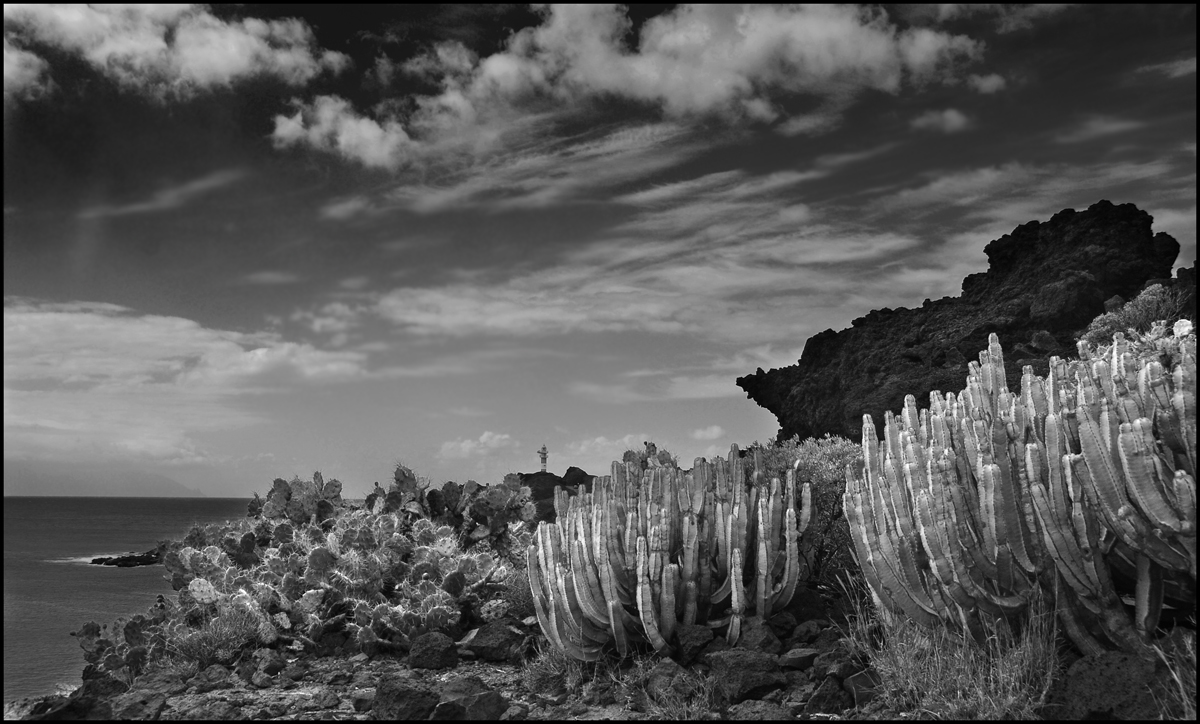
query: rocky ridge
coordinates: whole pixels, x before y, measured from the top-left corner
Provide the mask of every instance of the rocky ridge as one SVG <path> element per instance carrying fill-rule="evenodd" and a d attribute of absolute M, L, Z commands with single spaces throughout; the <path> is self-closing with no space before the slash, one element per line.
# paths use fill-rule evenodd
<path fill-rule="evenodd" d="M 1031 221 L 985 246 L 989 270 L 964 278 L 961 296 L 926 301 L 920 308 L 879 309 L 852 321 L 851 328 L 836 332 L 830 328 L 811 337 L 796 365 L 739 377 L 736 383 L 758 404 L 776 415 L 780 425 L 779 439 L 818 437 L 826 433 L 857 439 L 861 434 L 862 414 L 869 413 L 880 426 L 885 410 L 901 410 L 905 394 L 914 394 L 920 406 L 927 405 L 929 392 L 963 389 L 967 363 L 987 347 L 988 334 L 997 333 L 1005 346 L 1007 379 L 1019 379 L 1023 365 L 1032 365 L 1036 375 L 1046 375 L 1049 357 L 1075 354 L 1074 338 L 1097 316 L 1154 282 L 1172 283 L 1171 270 L 1180 248 L 1178 242 L 1166 233 L 1152 231 L 1152 217 L 1132 204 L 1115 205 L 1102 199 L 1083 212 L 1065 209 L 1045 222 Z M 1186 271 L 1194 286 L 1194 271 Z"/>

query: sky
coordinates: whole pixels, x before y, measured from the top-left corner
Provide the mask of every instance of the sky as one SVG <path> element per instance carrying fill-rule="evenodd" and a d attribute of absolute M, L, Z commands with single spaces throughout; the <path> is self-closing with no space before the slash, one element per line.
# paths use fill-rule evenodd
<path fill-rule="evenodd" d="M 432 480 L 496 482 L 507 472 L 539 470 L 537 450 L 546 444 L 552 473 L 575 465 L 595 475 L 647 439 L 678 455 L 682 464 L 776 436 L 778 423 L 734 385 L 740 375 L 795 363 L 809 337 L 882 307 L 911 307 L 960 292 L 964 276 L 987 269 L 984 245 L 1020 224 L 1104 200 L 1138 205 L 1183 246 L 1176 266 L 1192 266 L 1196 249 L 1196 6 L 942 5 L 886 6 L 250 6 L 4 6 L 4 459 L 134 465 L 211 495 L 238 496 L 317 469 L 363 494 L 400 461 Z"/>

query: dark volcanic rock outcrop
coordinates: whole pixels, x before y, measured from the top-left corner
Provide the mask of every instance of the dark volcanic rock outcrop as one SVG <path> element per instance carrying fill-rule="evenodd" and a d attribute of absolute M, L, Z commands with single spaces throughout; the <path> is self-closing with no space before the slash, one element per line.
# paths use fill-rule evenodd
<path fill-rule="evenodd" d="M 530 487 L 532 499 L 537 507 L 537 517 L 538 521 L 555 522 L 556 514 L 553 505 L 553 491 L 556 486 L 561 486 L 571 495 L 577 494 L 582 487 L 583 492 L 590 492 L 592 476 L 574 466 L 568 468 L 563 478 L 548 472 L 526 473 L 518 473 L 521 484 Z"/>
<path fill-rule="evenodd" d="M 961 296 L 926 302 L 921 308 L 879 309 L 853 321 L 851 328 L 838 332 L 829 329 L 810 338 L 797 365 L 740 377 L 736 382 L 756 403 L 775 414 L 780 423 L 780 439 L 836 434 L 858 440 L 864 412 L 872 415 L 881 430 L 884 410 L 900 410 L 905 394 L 915 394 L 921 407 L 927 406 L 930 390 L 957 391 L 964 387 L 968 363 L 987 347 L 989 333 L 997 333 L 1004 347 L 1007 379 L 1018 382 L 1023 365 L 1033 365 L 1036 374 L 1046 375 L 1049 357 L 1074 355 L 1074 339 L 1105 307 L 1105 302 L 1115 295 L 1132 300 L 1149 280 L 1169 278 L 1180 246 L 1169 234 L 1151 232 L 1152 217 L 1132 204 L 1115 205 L 1102 200 L 1081 213 L 1067 208 L 1045 222 L 1031 221 L 985 246 L 990 268 L 963 280 Z"/>

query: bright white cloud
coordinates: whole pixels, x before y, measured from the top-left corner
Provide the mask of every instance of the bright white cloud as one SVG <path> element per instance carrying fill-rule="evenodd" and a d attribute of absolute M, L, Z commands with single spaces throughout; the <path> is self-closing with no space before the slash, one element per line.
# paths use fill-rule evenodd
<path fill-rule="evenodd" d="M 724 429 L 719 425 L 714 424 L 705 428 L 696 429 L 691 432 L 691 437 L 696 440 L 707 441 L 714 440 L 722 437 L 725 433 Z"/>
<path fill-rule="evenodd" d="M 32 457 L 51 455 L 149 459 L 164 462 L 197 462 L 208 458 L 193 436 L 207 431 L 249 426 L 263 421 L 236 402 L 240 396 L 300 383 L 351 379 L 364 375 L 365 354 L 358 352 L 329 352 L 281 340 L 278 336 L 209 329 L 183 318 L 136 314 L 119 305 L 83 302 L 47 303 L 11 298 L 5 300 L 4 326 L 5 451 Z"/>
<path fill-rule="evenodd" d="M 940 131 L 946 133 L 954 133 L 967 129 L 970 124 L 969 119 L 957 109 L 946 109 L 941 111 L 929 111 L 912 120 L 910 124 L 915 129 Z"/>
<path fill-rule="evenodd" d="M 275 142 L 280 146 L 306 145 L 374 168 L 398 169 L 417 160 L 444 160 L 448 148 L 494 152 L 513 128 L 527 122 L 532 100 L 556 99 L 563 114 L 581 99 L 617 96 L 659 107 L 670 119 L 717 115 L 731 121 L 779 122 L 779 130 L 788 135 L 829 129 L 855 95 L 869 89 L 898 93 L 906 78 L 917 84 L 954 79 L 960 66 L 981 56 L 983 46 L 970 38 L 927 28 L 898 29 L 881 10 L 848 6 L 682 6 L 648 20 L 641 29 L 636 51 L 623 46 L 631 22 L 618 5 L 556 5 L 546 9 L 543 24 L 515 32 L 503 51 L 481 59 L 458 43 L 445 43 L 404 65 L 404 71 L 443 86 L 437 95 L 415 97 L 415 111 L 403 118 L 382 106 L 375 119 L 361 114 L 340 98 L 323 95 L 310 103 L 296 101 L 296 115 L 276 117 Z M 787 119 L 773 98 L 779 94 L 805 94 L 825 101 L 814 114 Z"/>
<path fill-rule="evenodd" d="M 967 77 L 968 85 L 977 91 L 984 94 L 989 94 L 997 92 L 1004 89 L 1007 84 L 1005 78 L 998 74 L 991 74 L 984 76 L 973 74 Z"/>
<path fill-rule="evenodd" d="M 1145 127 L 1146 122 L 1102 116 L 1093 116 L 1074 128 L 1055 135 L 1055 140 L 1061 143 L 1077 143 L 1096 139 Z"/>
<path fill-rule="evenodd" d="M 118 206 L 106 205 L 91 206 L 81 211 L 78 216 L 82 219 L 110 217 L 166 211 L 179 208 L 199 197 L 237 182 L 247 174 L 244 169 L 227 169 L 217 171 L 181 184 L 171 186 L 157 190 L 148 199 Z"/>
<path fill-rule="evenodd" d="M 324 71 L 338 72 L 350 65 L 347 55 L 318 49 L 311 30 L 301 19 L 264 20 L 254 18 L 226 21 L 217 18 L 200 5 L 6 5 L 4 9 L 7 83 L 8 42 L 22 37 L 79 56 L 123 86 L 158 97 L 185 97 L 197 91 L 222 86 L 256 75 L 271 75 L 290 85 L 302 85 Z"/>
<path fill-rule="evenodd" d="M 6 35 L 3 42 L 4 88 L 5 103 L 12 99 L 39 95 L 48 89 L 48 81 L 47 77 L 48 63 L 33 53 L 20 49 L 11 43 Z"/>
<path fill-rule="evenodd" d="M 507 434 L 486 431 L 476 440 L 462 438 L 444 442 L 440 448 L 439 455 L 443 460 L 462 460 L 475 457 L 482 457 L 490 455 L 502 450 L 519 447 L 519 443 Z"/>

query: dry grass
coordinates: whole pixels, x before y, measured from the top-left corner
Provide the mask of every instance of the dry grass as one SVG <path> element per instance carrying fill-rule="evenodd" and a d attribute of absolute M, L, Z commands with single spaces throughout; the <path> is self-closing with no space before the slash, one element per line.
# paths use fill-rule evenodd
<path fill-rule="evenodd" d="M 1196 721 L 1197 715 L 1196 709 L 1197 687 L 1196 635 L 1193 630 L 1179 637 L 1167 648 L 1157 645 L 1153 646 L 1155 651 L 1168 670 L 1170 685 L 1164 697 L 1158 699 L 1161 718 L 1168 719 Z"/>
<path fill-rule="evenodd" d="M 1035 595 L 1018 633 L 1003 621 L 993 621 L 987 648 L 978 646 L 973 640 L 946 628 L 927 629 L 901 616 L 893 615 L 864 602 L 864 596 L 848 593 L 856 608 L 844 630 L 855 653 L 866 655 L 882 680 L 881 695 L 886 708 L 924 718 L 947 719 L 1037 719 L 1061 664 L 1057 648 L 1057 625 L 1054 610 L 1048 596 Z"/>
<path fill-rule="evenodd" d="M 241 649 L 257 642 L 259 621 L 252 613 L 239 609 L 230 609 L 202 624 L 199 628 L 168 635 L 167 650 L 170 655 L 186 662 L 195 662 L 200 671 L 215 663 L 229 664 Z"/>

